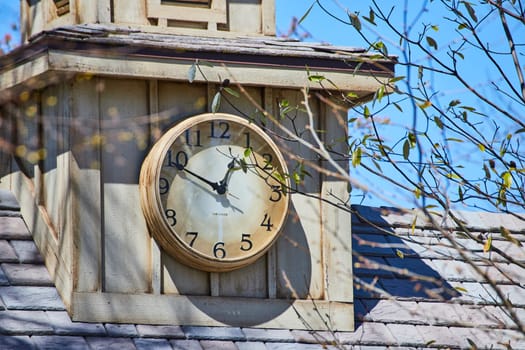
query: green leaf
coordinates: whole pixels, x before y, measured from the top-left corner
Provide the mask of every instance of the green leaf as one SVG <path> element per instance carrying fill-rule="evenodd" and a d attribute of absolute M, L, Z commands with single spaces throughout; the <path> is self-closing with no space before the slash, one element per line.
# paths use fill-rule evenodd
<path fill-rule="evenodd" d="M 458 186 L 458 194 L 459 200 L 463 202 L 464 197 L 463 195 L 463 191 L 461 186 Z"/>
<path fill-rule="evenodd" d="M 470 3 L 466 1 L 463 1 L 463 3 L 467 10 L 469 14 L 469 15 L 474 22 L 478 22 L 478 18 L 477 17 L 474 9 Z"/>
<path fill-rule="evenodd" d="M 370 23 L 374 25 L 376 25 L 375 20 L 375 15 L 374 11 L 370 8 L 369 12 L 369 16 L 368 17 L 364 16 L 362 17 Z"/>
<path fill-rule="evenodd" d="M 322 81 L 326 79 L 324 76 L 320 75 L 309 75 L 308 78 L 309 81 L 321 83 Z"/>
<path fill-rule="evenodd" d="M 410 145 L 410 148 L 414 148 L 416 145 L 417 141 L 416 137 L 414 133 L 409 133 L 407 137 Z"/>
<path fill-rule="evenodd" d="M 248 169 L 248 166 L 245 160 L 241 158 L 240 160 L 239 158 L 239 161 L 241 168 L 244 173 L 247 173 Z"/>
<path fill-rule="evenodd" d="M 352 25 L 356 30 L 361 31 L 362 28 L 361 23 L 357 14 L 348 12 L 348 14 L 350 21 Z"/>
<path fill-rule="evenodd" d="M 372 161 L 376 168 L 379 172 L 382 172 L 382 169 L 379 163 L 373 159 L 372 160 Z"/>
<path fill-rule="evenodd" d="M 346 95 L 346 97 L 351 98 L 357 98 L 359 97 L 356 93 L 352 92 L 348 92 Z"/>
<path fill-rule="evenodd" d="M 212 101 L 211 109 L 212 113 L 216 113 L 219 110 L 221 102 L 221 93 L 219 92 L 217 92 L 214 97 Z"/>
<path fill-rule="evenodd" d="M 279 106 L 282 108 L 289 107 L 289 101 L 287 99 L 283 99 L 279 101 Z"/>
<path fill-rule="evenodd" d="M 308 16 L 312 9 L 315 4 L 315 0 L 312 4 L 303 15 L 299 20 L 297 24 L 301 24 L 306 18 Z"/>
<path fill-rule="evenodd" d="M 498 198 L 496 202 L 496 205 L 502 204 L 501 205 L 505 207 L 507 206 L 507 204 L 506 189 L 502 186 L 498 192 Z"/>
<path fill-rule="evenodd" d="M 518 246 L 518 247 L 522 247 L 523 245 L 519 240 L 512 236 L 511 232 L 506 228 L 502 226 L 500 227 L 500 231 L 503 237 L 504 238 L 510 242 Z"/>
<path fill-rule="evenodd" d="M 406 161 L 407 160 L 409 159 L 410 149 L 410 144 L 408 140 L 408 139 L 404 141 L 403 148 L 403 157 Z"/>
<path fill-rule="evenodd" d="M 480 143 L 479 145 L 478 143 L 478 147 L 481 152 L 485 152 L 486 149 L 484 145 Z"/>
<path fill-rule="evenodd" d="M 362 157 L 362 152 L 361 147 L 357 147 L 352 154 L 352 165 L 354 168 L 360 165 Z"/>
<path fill-rule="evenodd" d="M 457 142 L 461 143 L 465 141 L 464 140 L 456 138 L 447 138 L 446 140 L 450 142 Z"/>
<path fill-rule="evenodd" d="M 427 44 L 431 47 L 432 47 L 436 50 L 438 49 L 437 42 L 432 37 L 428 36 L 426 38 Z"/>
<path fill-rule="evenodd" d="M 421 189 L 418 187 L 416 187 L 414 191 L 414 194 L 417 200 L 418 199 L 421 197 Z"/>
<path fill-rule="evenodd" d="M 453 107 L 461 103 L 461 101 L 457 99 L 452 100 L 449 104 L 449 107 Z"/>
<path fill-rule="evenodd" d="M 399 258 L 404 259 L 404 254 L 401 250 L 397 249 L 396 250 L 396 254 Z"/>
<path fill-rule="evenodd" d="M 229 94 L 237 98 L 241 97 L 240 96 L 240 94 L 236 91 L 228 87 L 223 87 L 224 92 L 225 91 Z"/>
<path fill-rule="evenodd" d="M 488 181 L 489 179 L 490 181 L 491 177 L 489 169 L 486 164 L 483 164 L 483 169 L 485 173 L 485 177 Z"/>
<path fill-rule="evenodd" d="M 245 158 L 249 158 L 252 153 L 252 152 L 251 148 L 246 148 L 244 151 L 244 156 Z"/>
<path fill-rule="evenodd" d="M 432 25 L 431 27 L 434 31 L 438 32 L 439 30 L 439 26 L 437 25 Z"/>
<path fill-rule="evenodd" d="M 510 172 L 506 171 L 501 175 L 501 177 L 503 182 L 503 186 L 507 189 L 508 189 L 511 187 L 512 183 L 512 176 Z"/>
<path fill-rule="evenodd" d="M 380 103 L 384 95 L 385 90 L 384 86 L 382 86 L 377 90 L 376 95 L 377 101 Z"/>
<path fill-rule="evenodd" d="M 389 81 L 389 83 L 394 83 L 398 81 L 404 80 L 407 77 L 405 76 L 399 76 L 397 77 L 391 78 Z"/>
<path fill-rule="evenodd" d="M 438 116 L 434 116 L 434 122 L 439 129 L 443 129 L 443 125 L 444 126 L 442 121 Z"/>
<path fill-rule="evenodd" d="M 401 106 L 397 103 L 393 102 L 393 104 L 396 108 L 397 109 L 401 112 L 403 112 L 403 110 Z"/>
<path fill-rule="evenodd" d="M 197 67 L 197 62 L 194 62 L 190 67 L 190 69 L 188 71 L 188 79 L 189 83 L 191 83 L 195 80 Z"/>
<path fill-rule="evenodd" d="M 367 105 L 366 107 L 365 105 L 363 114 L 365 118 L 369 118 L 370 116 L 370 111 Z"/>

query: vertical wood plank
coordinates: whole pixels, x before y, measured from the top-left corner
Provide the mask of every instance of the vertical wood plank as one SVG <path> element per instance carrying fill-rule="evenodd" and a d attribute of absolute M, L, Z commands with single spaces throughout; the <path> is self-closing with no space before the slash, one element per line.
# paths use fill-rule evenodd
<path fill-rule="evenodd" d="M 211 295 L 210 290 L 210 280 L 209 273 L 194 269 L 182 264 L 161 250 L 162 272 L 162 277 L 163 281 L 162 286 L 162 290 L 163 294 L 194 295 L 207 296 Z"/>
<path fill-rule="evenodd" d="M 266 257 L 264 256 L 255 262 L 243 268 L 229 272 L 217 274 L 220 279 L 218 284 L 219 288 L 218 295 L 223 296 L 261 298 L 267 298 L 268 292 L 268 284 L 264 274 L 261 274 L 261 271 L 266 271 L 267 264 Z M 256 276 L 256 278 L 252 278 L 251 276 Z"/>
<path fill-rule="evenodd" d="M 72 151 L 64 160 L 70 169 L 70 184 L 72 192 L 70 206 L 72 212 L 69 226 L 67 230 L 73 232 L 74 240 L 77 244 L 74 249 L 77 257 L 75 282 L 77 291 L 96 291 L 101 290 L 102 242 L 102 212 L 100 162 L 100 150 L 98 145 L 91 142 L 90 135 L 98 131 L 100 123 L 99 116 L 99 96 L 97 90 L 99 79 L 79 79 L 70 86 L 66 87 L 71 89 L 71 118 L 65 119 L 69 129 L 71 143 L 70 147 Z M 85 215 L 86 211 L 90 215 Z"/>
<path fill-rule="evenodd" d="M 332 177 L 324 176 L 321 195 L 323 200 L 321 209 L 323 243 L 325 270 L 325 285 L 327 297 L 332 301 L 353 302 L 352 250 L 351 242 L 351 214 L 343 207 L 349 204 L 348 183 Z M 324 143 L 339 154 L 348 154 L 347 143 L 340 140 L 347 140 L 348 131 L 346 121 L 346 110 L 338 108 L 336 104 L 331 106 L 327 104 L 323 109 L 322 127 L 326 132 L 322 135 Z M 349 169 L 348 161 L 342 157 L 333 159 L 348 173 Z M 326 170 L 335 171 L 336 169 L 325 160 L 322 165 Z"/>
<path fill-rule="evenodd" d="M 220 294 L 220 278 L 219 273 L 218 273 L 213 272 L 209 274 L 210 282 L 210 295 L 213 296 L 219 296 Z"/>
<path fill-rule="evenodd" d="M 351 216 L 350 212 L 326 202 L 322 201 L 322 228 L 324 257 L 326 297 L 331 301 L 353 302 L 352 250 L 351 237 Z M 338 202 L 338 199 L 348 199 L 349 197 L 347 182 L 341 181 L 324 181 L 322 190 L 321 198 L 333 202 Z"/>
<path fill-rule="evenodd" d="M 275 35 L 276 22 L 275 21 L 275 4 L 274 0 L 261 0 L 262 12 L 262 25 L 263 35 Z"/>
<path fill-rule="evenodd" d="M 210 295 L 213 296 L 219 296 L 220 290 L 220 277 L 218 273 L 211 272 L 213 273 L 209 273 Z M 208 111 L 212 112 L 212 105 L 214 97 L 217 92 L 217 85 L 209 83 L 207 85 L 207 99 Z M 219 111 L 222 112 L 223 106 L 222 102 Z"/>
<path fill-rule="evenodd" d="M 99 0 L 96 2 L 97 10 L 97 21 L 100 23 L 110 23 L 111 21 L 111 15 L 112 13 L 111 4 L 110 0 Z"/>
<path fill-rule="evenodd" d="M 299 194 L 291 194 L 292 206 L 283 233 L 277 242 L 278 282 L 278 298 L 306 298 L 321 299 L 324 295 L 324 287 L 322 261 L 321 240 L 320 205 L 318 199 L 309 197 Z"/>
<path fill-rule="evenodd" d="M 150 243 L 145 220 L 141 212 L 138 186 L 131 184 L 124 184 L 107 183 L 104 185 L 105 257 L 104 262 L 105 292 L 132 293 L 151 292 Z"/>
<path fill-rule="evenodd" d="M 178 121 L 190 116 L 207 112 L 207 84 L 195 84 L 179 83 L 164 81 L 158 81 L 158 119 L 156 125 L 152 125 L 152 131 L 155 136 L 159 136 Z M 194 269 L 180 263 L 165 253 L 161 251 L 162 271 L 162 289 L 164 293 L 195 295 L 209 295 L 211 287 L 209 273 Z"/>
<path fill-rule="evenodd" d="M 122 24 L 140 24 L 145 25 L 149 24 L 147 20 L 146 7 L 145 1 L 139 0 L 113 0 L 113 18 L 115 23 Z"/>
<path fill-rule="evenodd" d="M 291 196 L 293 206 L 289 214 L 283 236 L 277 241 L 277 258 L 278 266 L 277 291 L 278 297 L 292 297 L 321 299 L 324 295 L 324 287 L 322 262 L 320 208 L 319 200 L 314 198 L 320 195 L 320 174 L 309 164 L 320 165 L 317 155 L 306 147 L 295 141 L 288 141 L 289 137 L 285 137 L 277 141 L 287 160 L 289 172 L 298 171 L 298 165 L 302 163 L 311 176 L 305 176 L 303 183 L 296 185 L 292 184 L 292 187 L 299 191 L 313 196 L 309 197 L 298 193 Z M 274 96 L 276 114 L 279 109 L 278 104 L 287 101 L 290 106 L 299 108 L 290 110 L 286 117 L 282 120 L 282 124 L 289 130 L 295 130 L 298 136 L 307 141 L 312 142 L 313 140 L 307 128 L 309 121 L 307 114 L 301 108 L 304 99 L 302 91 L 283 89 L 277 91 Z M 314 115 L 313 128 L 317 128 L 319 124 L 320 103 L 314 99 L 309 102 Z M 279 134 L 284 133 L 276 129 Z"/>
<path fill-rule="evenodd" d="M 264 24 L 262 21 L 263 17 L 261 6 L 261 4 L 256 1 L 245 1 L 241 2 L 233 1 L 229 1 L 229 18 L 228 16 L 229 24 L 229 30 L 233 32 L 242 33 L 262 33 Z"/>
<path fill-rule="evenodd" d="M 149 131 L 149 143 L 155 142 L 160 136 L 160 132 L 158 116 L 159 109 L 158 80 L 150 80 L 148 85 L 149 89 Z M 150 237 L 151 261 L 151 272 L 152 294 L 160 294 L 162 291 L 162 269 L 161 252 L 160 248 L 154 239 Z M 159 130 L 159 132 L 155 131 Z"/>
<path fill-rule="evenodd" d="M 277 297 L 277 252 L 276 243 L 268 250 L 267 257 L 267 274 L 268 294 L 268 298 L 272 299 Z M 275 115 L 275 110 L 273 101 L 273 89 L 267 87 L 263 89 L 263 106 L 266 112 L 270 113 L 271 115 Z"/>
<path fill-rule="evenodd" d="M 117 292 L 149 292 L 151 288 L 150 244 L 144 217 L 141 212 L 138 185 L 140 167 L 147 152 L 148 129 L 144 125 L 148 110 L 148 86 L 145 80 L 105 79 L 99 88 L 101 113 L 103 126 L 99 141 L 102 145 L 103 206 L 104 238 L 104 286 L 106 291 Z M 122 257 L 134 257 L 128 259 Z"/>

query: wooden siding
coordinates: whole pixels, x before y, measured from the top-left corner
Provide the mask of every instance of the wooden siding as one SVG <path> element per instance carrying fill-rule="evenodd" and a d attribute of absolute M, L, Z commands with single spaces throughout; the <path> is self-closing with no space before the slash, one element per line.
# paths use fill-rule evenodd
<path fill-rule="evenodd" d="M 73 80 L 45 88 L 26 102 L 25 109 L 39 105 L 36 115 L 29 119 L 23 131 L 36 136 L 35 147 L 44 146 L 49 155 L 36 166 L 31 180 L 24 180 L 22 175 L 9 175 L 9 182 L 22 203 L 24 216 L 32 219 L 29 224 L 67 306 L 77 320 L 133 321 L 180 322 L 187 324 L 217 324 L 233 322 L 253 322 L 255 326 L 273 327 L 289 323 L 302 328 L 292 317 L 296 317 L 290 306 L 290 299 L 304 301 L 294 305 L 312 313 L 311 298 L 316 299 L 320 308 L 328 308 L 331 312 L 347 310 L 352 305 L 350 247 L 339 244 L 341 240 L 349 243 L 350 231 L 349 217 L 316 199 L 292 193 L 292 206 L 283 233 L 270 252 L 250 266 L 227 273 L 209 273 L 195 270 L 178 262 L 161 250 L 150 236 L 141 212 L 138 190 L 138 172 L 148 149 L 165 130 L 182 118 L 207 111 L 220 85 L 136 79 L 119 79 L 81 74 Z M 220 112 L 254 116 L 255 107 L 251 100 L 275 113 L 279 111 L 279 104 L 286 100 L 290 105 L 301 104 L 302 95 L 299 90 L 247 87 L 246 92 L 250 97 L 225 95 Z M 301 159 L 320 164 L 313 152 L 296 142 L 287 140 L 281 130 L 268 121 L 276 142 L 285 154 L 290 169 L 295 169 Z M 343 196 L 347 195 L 345 186 L 332 182 L 324 182 L 322 175 L 310 169 L 311 175 L 297 189 L 314 196 L 326 195 L 326 191 L 334 191 Z M 330 128 L 328 135 L 346 133 L 338 124 L 320 119 L 326 117 L 325 105 L 314 99 L 311 104 L 315 115 L 315 127 L 324 124 Z M 287 127 L 293 126 L 307 140 L 307 115 L 299 109 L 283 120 Z M 176 317 L 153 313 L 153 303 L 175 302 Z M 214 320 L 219 305 L 232 305 L 238 315 L 232 319 Z M 259 320 L 244 319 L 247 307 L 264 309 Z M 187 300 L 200 309 L 201 317 L 185 313 Z M 121 307 L 134 298 L 140 303 L 135 312 Z M 347 329 L 353 328 L 352 317 L 346 316 L 338 328 Z M 115 310 L 104 317 L 106 301 L 114 304 Z M 339 277 L 341 273 L 349 274 L 346 279 Z M 93 303 L 88 311 L 86 307 L 88 301 Z"/>

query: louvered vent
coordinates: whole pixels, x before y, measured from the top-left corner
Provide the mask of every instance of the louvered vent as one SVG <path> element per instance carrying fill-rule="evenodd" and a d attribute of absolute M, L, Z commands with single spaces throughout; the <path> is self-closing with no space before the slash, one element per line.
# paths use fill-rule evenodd
<path fill-rule="evenodd" d="M 62 16 L 70 12 L 70 1 L 68 0 L 54 0 L 54 1 L 56 8 L 57 14 L 58 16 Z"/>
<path fill-rule="evenodd" d="M 160 4 L 167 5 L 172 5 L 170 4 L 177 5 L 197 5 L 203 7 L 210 7 L 211 0 L 162 0 Z"/>

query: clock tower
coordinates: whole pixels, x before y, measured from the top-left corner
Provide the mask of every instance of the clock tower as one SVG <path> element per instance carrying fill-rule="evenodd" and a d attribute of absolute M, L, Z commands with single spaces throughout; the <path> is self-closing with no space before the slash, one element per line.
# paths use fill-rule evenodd
<path fill-rule="evenodd" d="M 21 1 L 23 46 L 0 59 L 0 112 L 10 127 L 2 128 L 0 137 L 14 146 L 3 156 L 0 185 L 16 193 L 22 213 L 71 317 L 80 321 L 219 326 L 228 325 L 269 328 L 350 330 L 354 329 L 351 231 L 348 184 L 336 178 L 329 162 L 306 144 L 316 142 L 312 132 L 334 152 L 334 160 L 348 172 L 346 112 L 341 107 L 341 98 L 356 104 L 369 100 L 393 75 L 394 61 L 378 61 L 361 49 L 302 42 L 275 37 L 274 0 L 53 0 Z"/>

